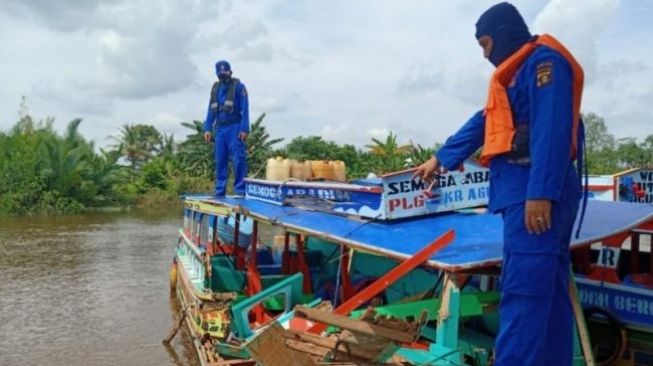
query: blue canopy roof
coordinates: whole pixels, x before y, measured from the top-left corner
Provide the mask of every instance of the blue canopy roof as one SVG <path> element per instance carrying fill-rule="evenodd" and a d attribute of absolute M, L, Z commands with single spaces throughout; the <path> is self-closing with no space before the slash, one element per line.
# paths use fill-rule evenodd
<path fill-rule="evenodd" d="M 366 221 L 324 212 L 314 211 L 287 206 L 279 206 L 244 198 L 225 197 L 216 199 L 212 198 L 207 201 L 230 207 L 240 207 L 248 211 L 248 215 L 265 219 L 308 234 L 325 237 L 359 249 L 367 250 L 398 258 L 410 257 L 438 237 L 450 229 L 454 229 L 456 237 L 453 242 L 431 258 L 427 265 L 452 271 L 491 266 L 502 260 L 503 224 L 500 216 L 486 213 L 468 213 L 456 212 L 392 221 Z M 637 203 L 608 202 L 589 200 L 580 238 L 572 240 L 572 247 L 587 245 L 618 233 L 630 230 L 645 222 L 653 220 L 653 205 Z"/>

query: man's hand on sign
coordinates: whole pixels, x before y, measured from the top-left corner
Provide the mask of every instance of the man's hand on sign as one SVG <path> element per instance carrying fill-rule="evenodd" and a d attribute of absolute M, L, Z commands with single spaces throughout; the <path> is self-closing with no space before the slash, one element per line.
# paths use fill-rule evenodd
<path fill-rule="evenodd" d="M 434 173 L 439 174 L 443 174 L 447 172 L 447 168 L 441 167 L 435 155 L 428 160 L 417 167 L 412 177 L 413 178 L 418 177 L 429 184 L 432 181 Z"/>
<path fill-rule="evenodd" d="M 238 137 L 241 141 L 246 142 L 246 141 L 248 137 L 248 133 L 244 132 L 240 132 Z"/>

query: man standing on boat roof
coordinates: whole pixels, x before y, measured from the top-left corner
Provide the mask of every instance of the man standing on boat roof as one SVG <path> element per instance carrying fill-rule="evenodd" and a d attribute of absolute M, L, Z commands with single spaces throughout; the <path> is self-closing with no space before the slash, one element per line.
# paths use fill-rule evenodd
<path fill-rule="evenodd" d="M 573 311 L 568 292 L 570 262 L 569 245 L 580 198 L 580 182 L 575 166 L 580 104 L 583 85 L 583 71 L 573 57 L 559 42 L 549 35 L 532 36 L 515 6 L 505 2 L 493 6 L 481 15 L 476 24 L 476 38 L 485 56 L 496 68 L 490 82 L 489 94 L 485 108 L 472 116 L 432 157 L 418 168 L 416 174 L 427 180 L 434 174 L 457 168 L 478 149 L 482 147 L 481 161 L 490 167 L 489 211 L 502 215 L 504 223 L 504 240 L 501 288 L 502 295 L 499 309 L 500 329 L 496 341 L 496 366 L 531 365 L 571 365 L 573 354 Z"/>
<path fill-rule="evenodd" d="M 207 114 L 204 124 L 204 138 L 207 143 L 211 142 L 213 134 L 215 144 L 214 148 L 216 172 L 215 177 L 215 196 L 225 196 L 228 177 L 228 162 L 230 156 L 235 173 L 234 186 L 234 194 L 245 195 L 245 184 L 244 179 L 248 171 L 246 142 L 249 132 L 249 119 L 248 96 L 245 85 L 238 79 L 233 77 L 230 64 L 224 60 L 220 60 L 215 65 L 218 80 L 212 86 Z"/>

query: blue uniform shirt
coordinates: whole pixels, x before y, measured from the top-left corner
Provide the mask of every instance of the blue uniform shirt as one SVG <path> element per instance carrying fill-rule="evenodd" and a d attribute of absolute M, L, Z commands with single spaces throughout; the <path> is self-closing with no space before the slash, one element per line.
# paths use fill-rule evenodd
<path fill-rule="evenodd" d="M 530 137 L 529 141 L 531 165 L 525 166 L 509 163 L 507 157 L 500 155 L 490 160 L 490 186 L 489 209 L 493 212 L 498 212 L 507 207 L 531 199 L 545 199 L 555 201 L 580 198 L 579 178 L 571 157 L 573 102 L 573 73 L 570 65 L 557 51 L 545 46 L 539 46 L 526 60 L 507 89 L 512 110 L 513 120 L 516 125 L 529 124 Z M 466 158 L 470 156 L 483 145 L 485 119 L 481 110 L 470 118 L 436 153 L 439 162 L 448 169 L 456 169 Z"/>
<path fill-rule="evenodd" d="M 217 112 L 216 109 L 211 108 L 211 104 L 210 100 L 206 118 L 204 124 L 204 132 L 211 132 L 215 121 L 219 125 L 223 123 L 240 123 L 240 132 L 249 133 L 249 119 L 248 96 L 245 85 L 240 81 L 236 88 L 234 98 L 234 105 L 232 113 L 226 113 L 223 111 Z M 220 83 L 217 92 L 216 101 L 221 105 L 223 105 L 227 97 L 229 86 L 227 83 Z"/>

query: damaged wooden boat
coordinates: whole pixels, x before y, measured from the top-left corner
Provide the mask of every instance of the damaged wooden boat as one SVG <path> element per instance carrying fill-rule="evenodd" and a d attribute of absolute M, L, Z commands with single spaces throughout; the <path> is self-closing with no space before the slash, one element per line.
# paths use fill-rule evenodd
<path fill-rule="evenodd" d="M 320 182 L 273 182 L 249 181 L 247 197 L 227 197 L 189 196 L 184 198 L 184 223 L 179 233 L 171 280 L 183 308 L 182 317 L 189 330 L 202 365 L 429 365 L 490 365 L 497 327 L 498 279 L 502 257 L 502 224 L 500 218 L 473 207 L 480 203 L 465 202 L 466 198 L 480 198 L 484 176 L 470 172 L 442 182 L 442 187 L 428 187 L 418 182 L 410 183 L 412 172 L 408 171 L 351 184 Z M 621 234 L 650 230 L 653 223 L 653 206 L 627 203 L 591 201 L 588 206 L 581 236 L 572 243 L 572 249 L 589 248 L 591 244 Z M 593 354 L 580 304 L 572 287 L 577 325 L 574 365 L 594 365 Z M 447 211 L 435 206 L 446 203 L 451 206 Z"/>

